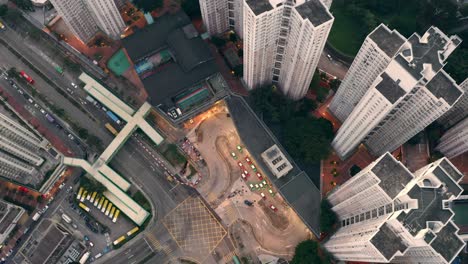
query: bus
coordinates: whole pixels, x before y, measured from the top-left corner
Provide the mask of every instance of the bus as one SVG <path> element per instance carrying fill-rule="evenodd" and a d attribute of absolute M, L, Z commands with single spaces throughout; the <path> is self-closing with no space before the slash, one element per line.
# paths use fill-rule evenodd
<path fill-rule="evenodd" d="M 106 113 L 112 120 L 118 124 L 121 124 L 121 122 L 119 118 L 112 112 L 111 111 L 107 111 Z"/>
<path fill-rule="evenodd" d="M 124 236 L 119 237 L 117 240 L 116 239 L 113 243 L 114 246 L 119 244 L 127 238 Z"/>
<path fill-rule="evenodd" d="M 91 197 L 90 202 L 93 203 L 96 197 L 97 193 L 98 192 L 93 192 L 92 196 Z"/>
<path fill-rule="evenodd" d="M 115 213 L 114 217 L 112 221 L 114 222 L 112 223 L 116 223 L 116 222 L 120 213 L 120 211 L 118 208 Z"/>
<path fill-rule="evenodd" d="M 97 195 L 94 202 L 94 206 L 97 207 L 98 204 L 101 197 L 98 195 Z"/>
<path fill-rule="evenodd" d="M 109 202 L 106 198 L 106 200 L 104 202 L 103 206 L 101 210 L 102 213 L 104 213 L 106 209 L 107 205 Z"/>
<path fill-rule="evenodd" d="M 79 208 L 80 207 L 87 212 L 91 211 L 90 210 L 89 207 L 88 207 L 84 204 L 80 202 L 79 204 Z"/>
<path fill-rule="evenodd" d="M 136 227 L 127 232 L 127 236 L 129 237 L 134 234 L 139 230 L 139 227 Z"/>
<path fill-rule="evenodd" d="M 82 203 L 87 195 L 87 192 L 85 189 L 80 200 Z"/>
<path fill-rule="evenodd" d="M 109 131 L 115 136 L 119 135 L 118 134 L 118 132 L 110 123 L 106 123 L 105 126 L 107 129 Z"/>
<path fill-rule="evenodd" d="M 104 195 L 103 198 L 102 196 L 98 205 L 98 210 L 100 210 L 101 209 L 103 204 L 105 200 L 105 199 Z"/>
<path fill-rule="evenodd" d="M 116 209 L 116 207 L 113 207 L 110 212 L 109 214 L 109 218 L 111 218 L 112 219 Z"/>
<path fill-rule="evenodd" d="M 82 187 L 80 187 L 77 197 L 78 200 L 80 200 L 83 192 L 84 190 L 84 188 Z"/>
<path fill-rule="evenodd" d="M 86 262 L 89 258 L 91 253 L 89 251 L 87 252 L 80 258 L 79 263 L 81 264 L 85 264 Z"/>
<path fill-rule="evenodd" d="M 113 207 L 113 205 L 110 201 L 107 208 L 107 209 L 105 213 L 106 216 L 108 216 L 112 207 Z"/>
<path fill-rule="evenodd" d="M 20 71 L 20 76 L 24 78 L 28 83 L 33 84 L 34 84 L 34 80 L 28 75 L 23 71 Z"/>

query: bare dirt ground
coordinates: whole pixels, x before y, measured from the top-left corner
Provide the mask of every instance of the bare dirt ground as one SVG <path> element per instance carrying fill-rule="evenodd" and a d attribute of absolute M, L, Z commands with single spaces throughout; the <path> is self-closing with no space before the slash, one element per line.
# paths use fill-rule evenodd
<path fill-rule="evenodd" d="M 276 228 L 280 230 L 284 230 L 288 227 L 289 223 L 288 219 L 287 218 L 282 211 L 273 211 L 270 207 L 269 209 L 269 205 L 265 200 L 261 199 L 262 200 L 259 200 L 257 204 L 258 204 L 265 214 L 269 219 L 272 225 Z"/>

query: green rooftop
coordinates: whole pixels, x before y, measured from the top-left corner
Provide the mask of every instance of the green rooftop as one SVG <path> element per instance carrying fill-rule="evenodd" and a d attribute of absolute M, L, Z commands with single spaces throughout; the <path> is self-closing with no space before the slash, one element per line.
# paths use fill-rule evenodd
<path fill-rule="evenodd" d="M 459 226 L 468 226 L 468 202 L 464 201 L 466 202 L 456 202 L 452 203 L 452 210 L 454 211 L 455 215 L 453 219 L 455 223 Z"/>
<path fill-rule="evenodd" d="M 130 63 L 123 49 L 121 49 L 113 55 L 110 59 L 107 64 L 107 67 L 115 74 L 119 76 L 123 74 L 126 70 L 127 71 L 130 66 Z"/>

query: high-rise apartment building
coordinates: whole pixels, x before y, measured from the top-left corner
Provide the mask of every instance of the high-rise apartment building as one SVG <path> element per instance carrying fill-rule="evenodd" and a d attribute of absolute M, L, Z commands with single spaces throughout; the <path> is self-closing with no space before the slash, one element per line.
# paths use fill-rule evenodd
<path fill-rule="evenodd" d="M 6 116 L 0 113 L 0 176 L 13 179 L 31 174 L 35 171 L 35 167 L 39 166 L 45 161 L 42 157 L 38 155 L 42 140 L 40 138 L 24 127 Z"/>
<path fill-rule="evenodd" d="M 382 24 L 373 31 L 366 38 L 333 99 L 329 107 L 332 114 L 342 122 L 348 117 L 364 95 L 370 88 L 373 83 L 377 78 L 387 67 L 395 56 L 399 53 L 402 46 L 406 41 L 406 38 L 401 35 L 395 30 L 392 31 Z"/>
<path fill-rule="evenodd" d="M 441 117 L 438 119 L 438 123 L 442 125 L 446 128 L 448 128 L 456 124 L 465 118 L 468 117 L 468 78 L 467 78 L 460 84 L 460 88 L 465 92 L 462 96 L 452 108 Z"/>
<path fill-rule="evenodd" d="M 223 33 L 229 30 L 233 30 L 242 38 L 243 34 L 242 25 L 242 18 L 243 4 L 244 0 L 199 0 L 203 20 L 207 30 L 210 35 L 215 35 Z"/>
<path fill-rule="evenodd" d="M 453 158 L 468 151 L 468 117 L 465 117 L 465 119 L 447 131 L 441 138 L 438 145 L 437 144 L 436 150 L 440 151 L 445 156 L 448 158 Z"/>
<path fill-rule="evenodd" d="M 244 43 L 244 80 L 250 90 L 264 85 L 275 84 L 281 89 L 284 94 L 293 99 L 299 99 L 306 94 L 333 22 L 334 18 L 323 3 L 318 0 L 294 0 L 245 0 L 244 5 L 243 17 Z"/>
<path fill-rule="evenodd" d="M 443 158 L 418 170 L 413 174 L 393 157 L 390 153 L 386 153 L 341 186 L 332 191 L 328 198 L 333 210 L 337 215 L 341 226 L 323 246 L 339 260 L 344 261 L 359 261 L 373 263 L 451 263 L 465 245 L 464 241 L 458 236 L 458 229 L 452 221 L 454 213 L 449 207 L 449 202 L 459 197 L 463 190 L 458 183 L 463 176 L 453 164 L 447 159 Z"/>
<path fill-rule="evenodd" d="M 101 0 L 97 1 L 91 0 L 50 0 L 59 14 L 73 33 L 84 42 L 88 42 L 101 30 L 110 37 L 114 39 L 119 39 L 121 34 L 125 27 L 125 24 L 121 16 L 114 0 Z"/>
<path fill-rule="evenodd" d="M 414 33 L 403 46 L 401 51 L 389 64 L 383 73 L 378 76 L 369 89 L 361 99 L 339 130 L 332 143 L 335 150 L 342 160 L 349 157 L 360 143 L 364 143 L 373 156 L 379 156 L 388 151 L 394 150 L 440 117 L 454 105 L 463 93 L 453 79 L 442 69 L 447 58 L 462 41 L 456 36 L 448 37 L 436 27 L 430 27 L 422 37 Z"/>

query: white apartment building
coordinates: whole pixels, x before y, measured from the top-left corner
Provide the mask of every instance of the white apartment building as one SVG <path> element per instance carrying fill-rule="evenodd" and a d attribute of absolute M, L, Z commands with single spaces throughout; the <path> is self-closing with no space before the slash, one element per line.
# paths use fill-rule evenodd
<path fill-rule="evenodd" d="M 372 263 L 451 263 L 466 244 L 457 234 L 458 229 L 452 221 L 454 213 L 449 207 L 449 202 L 459 197 L 463 190 L 458 183 L 464 175 L 447 159 L 443 158 L 420 169 L 413 174 L 393 157 L 390 153 L 386 153 L 341 186 L 332 191 L 328 198 L 333 210 L 337 215 L 341 226 L 333 236 L 323 246 L 340 261 L 360 261 Z"/>
<path fill-rule="evenodd" d="M 274 84 L 278 86 L 284 94 L 293 99 L 300 99 L 306 94 L 333 22 L 334 18 L 323 3 L 318 0 L 300 0 L 296 1 L 290 0 L 246 0 L 244 4 L 243 18 L 244 42 L 244 80 L 250 90 L 265 85 Z"/>
<path fill-rule="evenodd" d="M 0 176 L 8 178 L 14 178 L 20 176 L 29 175 L 35 171 L 34 167 L 39 166 L 44 162 L 44 159 L 38 155 L 39 148 L 41 145 L 41 139 L 30 131 L 8 117 L 0 113 Z"/>
<path fill-rule="evenodd" d="M 461 39 L 456 36 L 448 37 L 436 27 L 430 27 L 422 37 L 414 33 L 403 46 L 401 51 L 389 64 L 385 70 L 374 82 L 342 125 L 332 143 L 333 147 L 341 159 L 345 159 L 352 154 L 359 144 L 364 143 L 373 156 L 379 156 L 388 151 L 392 151 L 422 130 L 449 110 L 457 101 L 463 93 L 453 79 L 442 69 L 446 60 L 456 47 L 461 43 Z"/>
<path fill-rule="evenodd" d="M 59 14 L 73 33 L 85 43 L 89 41 L 101 30 L 110 37 L 114 39 L 119 39 L 121 34 L 125 27 L 125 24 L 121 16 L 114 0 L 101 0 L 97 1 L 91 0 L 51 0 L 51 2 Z"/>
<path fill-rule="evenodd" d="M 441 138 L 438 145 L 437 144 L 436 150 L 440 151 L 445 157 L 449 158 L 453 158 L 468 151 L 468 116 L 465 119 L 447 131 Z"/>
<path fill-rule="evenodd" d="M 229 30 L 233 30 L 242 38 L 243 34 L 242 25 L 242 18 L 243 4 L 244 0 L 199 0 L 202 16 L 205 26 L 207 30 L 210 35 L 215 35 L 223 33 Z"/>
<path fill-rule="evenodd" d="M 468 78 L 467 78 L 459 85 L 460 87 L 464 92 L 464 93 L 461 98 L 457 101 L 453 107 L 441 117 L 438 119 L 438 123 L 442 125 L 446 128 L 448 128 L 456 124 L 465 118 L 468 117 Z"/>
<path fill-rule="evenodd" d="M 333 99 L 329 107 L 330 112 L 343 123 L 348 117 L 364 95 L 370 88 L 373 83 L 377 78 L 387 67 L 394 57 L 401 51 L 402 45 L 406 42 L 406 38 L 401 35 L 395 30 L 392 31 L 382 23 L 367 36 Z"/>
<path fill-rule="evenodd" d="M 101 0 L 97 1 L 93 0 L 83 0 L 87 6 L 91 14 L 93 15 L 98 26 L 104 33 L 113 39 L 120 39 L 121 34 L 126 26 L 121 16 L 118 8 L 114 0 Z"/>

